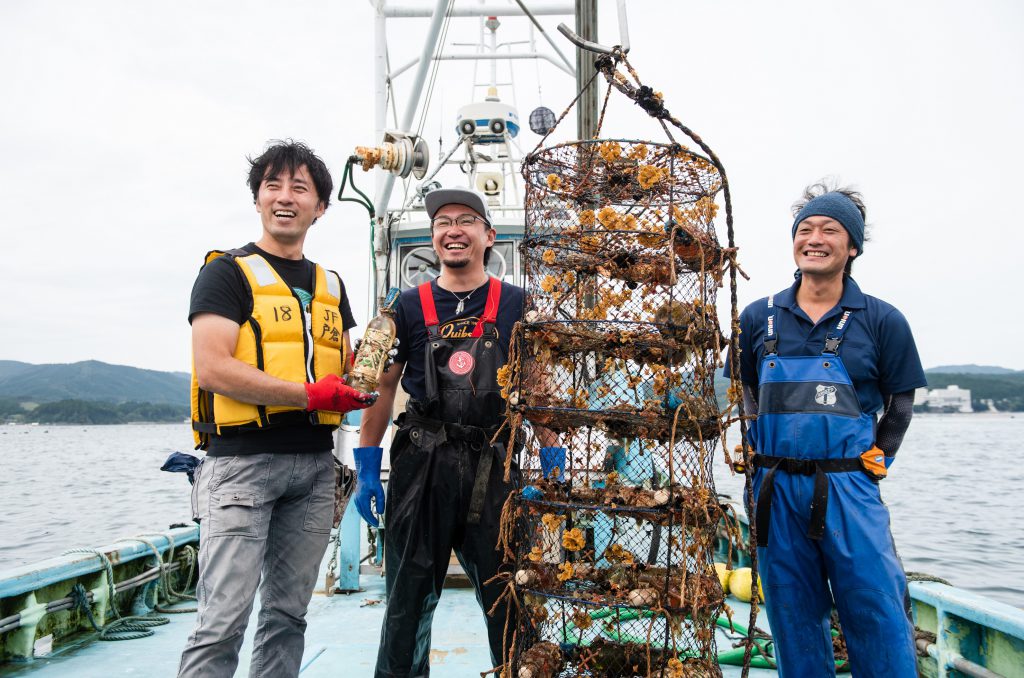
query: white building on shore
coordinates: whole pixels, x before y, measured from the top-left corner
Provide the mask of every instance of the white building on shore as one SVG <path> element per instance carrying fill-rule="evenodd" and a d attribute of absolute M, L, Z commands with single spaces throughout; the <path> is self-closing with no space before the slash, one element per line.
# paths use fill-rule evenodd
<path fill-rule="evenodd" d="M 916 390 L 914 404 L 918 406 L 925 406 L 929 411 L 966 413 L 973 413 L 970 389 L 962 389 L 955 385 L 951 385 L 943 389 L 928 389 L 923 387 Z"/>

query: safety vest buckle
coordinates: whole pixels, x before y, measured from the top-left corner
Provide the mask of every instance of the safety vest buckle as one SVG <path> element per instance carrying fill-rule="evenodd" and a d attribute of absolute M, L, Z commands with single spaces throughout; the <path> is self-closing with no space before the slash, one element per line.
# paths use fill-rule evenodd
<path fill-rule="evenodd" d="M 842 340 L 841 337 L 827 337 L 825 341 L 825 346 L 823 353 L 835 355 L 838 351 L 838 349 Z"/>

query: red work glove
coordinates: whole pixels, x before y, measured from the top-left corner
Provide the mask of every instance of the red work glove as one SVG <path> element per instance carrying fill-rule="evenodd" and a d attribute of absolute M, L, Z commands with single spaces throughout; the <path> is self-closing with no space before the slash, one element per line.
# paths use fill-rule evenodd
<path fill-rule="evenodd" d="M 378 397 L 376 393 L 366 394 L 347 385 L 343 379 L 336 375 L 331 374 L 313 383 L 305 383 L 308 400 L 307 411 L 319 410 L 342 413 L 357 409 L 363 409 L 372 405 Z"/>

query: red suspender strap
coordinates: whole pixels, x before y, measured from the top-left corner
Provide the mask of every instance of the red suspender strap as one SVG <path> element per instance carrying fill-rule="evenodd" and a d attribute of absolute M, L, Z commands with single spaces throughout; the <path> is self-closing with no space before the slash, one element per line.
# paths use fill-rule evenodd
<path fill-rule="evenodd" d="M 439 325 L 439 323 L 432 293 L 431 284 L 429 281 L 421 284 L 418 288 L 422 311 L 423 313 L 425 326 L 429 328 Z"/>
<path fill-rule="evenodd" d="M 483 330 L 484 323 L 495 324 L 500 303 L 501 293 L 501 281 L 495 277 L 490 277 L 490 281 L 487 298 L 483 315 L 472 332 L 472 337 L 477 337 L 482 336 Z"/>

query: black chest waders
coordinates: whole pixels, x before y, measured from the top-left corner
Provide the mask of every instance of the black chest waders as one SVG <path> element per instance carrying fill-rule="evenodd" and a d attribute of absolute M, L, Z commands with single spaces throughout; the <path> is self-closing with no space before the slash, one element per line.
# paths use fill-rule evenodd
<path fill-rule="evenodd" d="M 486 583 L 497 574 L 503 558 L 497 547 L 502 505 L 517 483 L 504 483 L 502 471 L 507 440 L 491 442 L 504 417 L 505 407 L 496 373 L 507 361 L 507 346 L 499 340 L 495 327 L 501 294 L 501 282 L 491 277 L 484 314 L 468 336 L 442 336 L 429 282 L 419 288 L 428 341 L 425 348 L 425 398 L 410 401 L 405 413 L 398 418 L 399 429 L 392 444 L 392 474 L 389 482 L 385 559 L 388 601 L 376 673 L 378 677 L 429 675 L 430 632 L 433 612 L 443 587 L 453 548 L 486 614 L 496 604 L 505 583 Z M 496 666 L 504 659 L 505 606 L 502 602 L 486 620 L 491 654 Z"/>

